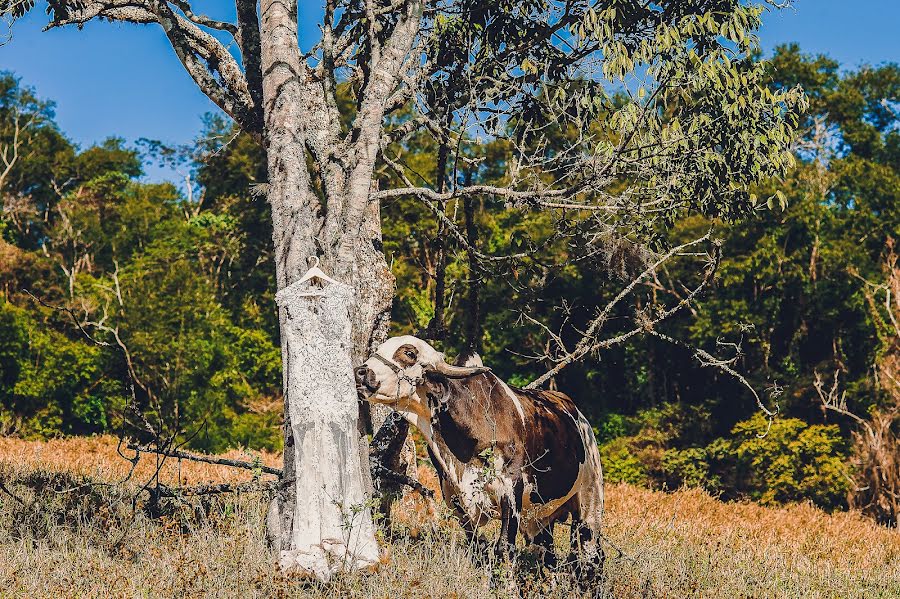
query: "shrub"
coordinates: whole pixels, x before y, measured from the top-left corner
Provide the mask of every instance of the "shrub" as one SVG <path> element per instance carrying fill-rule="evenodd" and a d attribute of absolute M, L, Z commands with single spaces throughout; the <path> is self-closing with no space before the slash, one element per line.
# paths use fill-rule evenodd
<path fill-rule="evenodd" d="M 731 479 L 735 489 L 762 503 L 771 505 L 779 503 L 808 500 L 826 509 L 833 509 L 846 506 L 850 482 L 846 474 L 849 453 L 846 440 L 842 438 L 837 425 L 811 425 L 797 418 L 776 419 L 770 426 L 763 414 L 757 413 L 747 420 L 738 423 L 732 430 L 734 440 L 717 440 L 708 448 L 717 463 L 717 471 Z"/>
<path fill-rule="evenodd" d="M 835 425 L 811 425 L 798 418 L 778 418 L 769 429 L 768 420 L 760 412 L 732 427 L 732 437 L 718 438 L 706 445 L 697 444 L 708 434 L 709 413 L 701 407 L 664 404 L 631 417 L 609 414 L 599 423 L 595 432 L 600 442 L 601 459 L 607 481 L 656 486 L 673 490 L 683 487 L 696 487 L 731 499 L 750 498 L 770 505 L 808 500 L 828 510 L 846 506 L 851 483 L 847 475 L 849 455 L 848 443 Z"/>
<path fill-rule="evenodd" d="M 718 492 L 721 488 L 721 481 L 719 477 L 710 473 L 710 468 L 707 449 L 702 447 L 690 447 L 684 450 L 674 449 L 667 450 L 663 455 L 660 469 L 663 482 L 667 488 L 673 490 L 683 487 L 695 487 L 702 488 L 712 493 Z"/>
<path fill-rule="evenodd" d="M 620 437 L 600 446 L 600 455 L 605 481 L 611 483 L 624 482 L 632 484 L 646 485 L 649 481 L 647 466 L 632 452 L 631 437 Z"/>
<path fill-rule="evenodd" d="M 594 428 L 594 432 L 598 440 L 598 442 L 602 444 L 627 435 L 632 426 L 628 417 L 617 413 L 606 413 L 599 418 L 599 422 Z"/>

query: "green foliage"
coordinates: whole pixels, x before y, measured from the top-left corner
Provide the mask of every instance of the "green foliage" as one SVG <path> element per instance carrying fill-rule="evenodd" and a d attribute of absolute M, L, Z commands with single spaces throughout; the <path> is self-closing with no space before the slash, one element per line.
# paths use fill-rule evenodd
<path fill-rule="evenodd" d="M 280 349 L 270 324 L 274 318 L 257 307 L 265 294 L 231 293 L 240 282 L 246 256 L 247 219 L 231 196 L 215 198 L 207 210 L 197 210 L 170 184 L 144 184 L 135 180 L 142 172 L 140 157 L 116 138 L 80 152 L 55 131 L 50 105 L 37 100 L 14 79 L 5 75 L 0 81 L 0 139 L 16 114 L 35 114 L 29 141 L 47 140 L 26 155 L 6 184 L 22 198 L 11 220 L 4 218 L 4 237 L 14 242 L 5 252 L 13 259 L 0 265 L 0 281 L 11 293 L 0 300 L 0 425 L 28 438 L 119 431 L 132 401 L 163 434 L 180 431 L 195 447 L 216 451 L 237 446 L 279 448 Z M 49 304 L 73 309 L 71 314 L 98 343 L 90 342 L 67 314 L 36 303 L 22 288 Z M 34 172 L 58 184 L 50 193 L 30 182 Z M 136 395 L 133 401 L 125 382 L 132 371 Z M 57 143 L 57 150 L 48 157 L 49 146 Z"/>
<path fill-rule="evenodd" d="M 719 486 L 714 479 L 710 478 L 704 448 L 688 446 L 708 438 L 711 427 L 709 412 L 703 408 L 672 403 L 667 403 L 656 407 L 640 411 L 634 417 L 615 414 L 607 415 L 599 426 L 598 440 L 601 444 L 601 455 L 605 476 L 612 467 L 611 480 L 656 485 L 674 489 L 684 486 L 700 486 L 714 492 Z"/>
<path fill-rule="evenodd" d="M 599 423 L 594 426 L 594 432 L 600 444 L 625 436 L 628 432 L 630 428 L 628 419 L 624 415 L 615 413 L 602 414 L 598 419 Z"/>
<path fill-rule="evenodd" d="M 27 349 L 27 332 L 23 312 L 10 305 L 5 299 L 0 299 L 0 338 L 3 342 L 0 346 L 0 393 L 6 394 L 18 379 L 23 365 L 23 358 Z"/>
<path fill-rule="evenodd" d="M 615 437 L 601 444 L 601 457 L 607 481 L 658 486 L 674 490 L 683 486 L 697 487 L 732 498 L 744 497 L 771 504 L 808 500 L 826 509 L 845 507 L 850 486 L 849 469 L 849 442 L 836 425 L 811 425 L 797 418 L 776 418 L 772 425 L 760 412 L 735 425 L 729 436 L 712 440 L 708 445 L 694 445 L 705 437 L 699 430 L 708 414 L 686 411 L 676 404 L 667 404 L 660 408 L 643 411 L 631 419 L 631 427 L 640 427 L 631 435 Z"/>
<path fill-rule="evenodd" d="M 65 335 L 47 327 L 45 322 L 24 310 L 3 302 L 0 306 L 0 334 L 7 343 L 0 353 L 0 374 L 4 383 L 0 393 L 0 405 L 22 418 L 22 435 L 29 437 L 53 436 L 61 433 L 82 434 L 107 430 L 107 413 L 113 398 L 96 394 L 96 382 L 103 368 L 102 355 L 98 347 L 70 339 Z"/>
<path fill-rule="evenodd" d="M 738 423 L 732 431 L 734 438 L 729 440 L 717 440 L 708 449 L 709 454 L 722 464 L 722 472 L 734 477 L 736 487 L 754 499 L 766 504 L 808 500 L 827 509 L 845 507 L 851 484 L 847 464 L 849 458 L 848 441 L 842 437 L 837 425 L 810 425 L 797 418 L 776 419 L 771 425 L 761 414 L 754 414 L 750 419 Z"/>
<path fill-rule="evenodd" d="M 611 483 L 621 482 L 639 485 L 646 485 L 649 481 L 648 468 L 633 450 L 633 446 L 624 438 L 620 438 L 600 446 L 601 463 L 604 470 L 604 480 Z"/>
<path fill-rule="evenodd" d="M 711 474 L 710 470 L 708 449 L 701 447 L 690 447 L 685 449 L 669 449 L 664 452 L 660 466 L 661 473 L 665 486 L 670 489 L 676 489 L 684 486 L 702 488 L 710 492 L 718 492 L 723 486 L 718 476 Z"/>

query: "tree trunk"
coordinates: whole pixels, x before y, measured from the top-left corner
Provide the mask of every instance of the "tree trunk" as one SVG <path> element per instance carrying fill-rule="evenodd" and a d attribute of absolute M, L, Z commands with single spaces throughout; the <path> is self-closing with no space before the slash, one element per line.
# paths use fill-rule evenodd
<path fill-rule="evenodd" d="M 368 503 L 349 505 L 348 501 L 368 498 L 371 486 L 368 464 L 368 450 L 354 397 L 333 393 L 334 387 L 346 383 L 340 372 L 352 377 L 352 363 L 360 363 L 372 344 L 386 334 L 395 284 L 382 254 L 378 204 L 368 204 L 357 231 L 343 230 L 341 242 L 322 247 L 320 234 L 323 224 L 322 209 L 307 169 L 306 141 L 314 124 L 305 108 L 303 73 L 297 48 L 296 4 L 279 0 L 263 0 L 261 9 L 263 93 L 269 185 L 268 198 L 272 208 L 273 236 L 279 295 L 279 316 L 284 373 L 285 431 L 284 474 L 267 520 L 268 536 L 283 566 L 326 580 L 335 568 L 360 567 L 372 562 L 372 547 L 376 548 Z M 347 336 L 340 345 L 347 350 L 346 365 L 337 349 L 332 362 L 304 351 L 305 340 L 298 333 L 297 303 L 305 301 L 287 288 L 298 281 L 309 267 L 308 258 L 321 255 L 323 270 L 352 288 Z M 334 542 L 335 530 L 345 530 L 348 511 L 352 511 L 354 546 Z M 323 563 L 323 549 L 336 557 L 342 550 L 352 558 Z M 321 375 L 320 393 L 304 382 Z M 302 464 L 296 461 L 308 455 L 316 455 Z M 317 451 L 331 452 L 329 456 L 317 455 Z M 303 504 L 298 512 L 298 495 Z M 357 194 L 362 186 L 356 181 Z"/>

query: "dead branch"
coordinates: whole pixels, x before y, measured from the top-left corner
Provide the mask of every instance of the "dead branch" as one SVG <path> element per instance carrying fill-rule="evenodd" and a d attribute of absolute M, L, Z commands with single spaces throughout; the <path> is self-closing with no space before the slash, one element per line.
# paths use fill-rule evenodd
<path fill-rule="evenodd" d="M 734 378 L 752 394 L 759 409 L 769 418 L 769 428 L 780 409 L 776 402 L 774 409 L 767 408 L 755 389 L 746 378 L 731 367 L 734 362 L 742 355 L 739 350 L 735 356 L 729 359 L 719 358 L 700 348 L 695 348 L 682 341 L 648 328 L 647 333 L 655 337 L 691 351 L 702 367 L 711 367 L 722 371 Z M 766 432 L 760 436 L 764 437 L 768 432 L 768 427 Z"/>
<path fill-rule="evenodd" d="M 826 388 L 823 378 L 818 371 L 814 371 L 815 380 L 813 386 L 817 393 L 824 408 L 848 417 L 869 429 L 869 434 L 873 433 L 867 421 L 847 409 L 846 392 L 841 392 L 839 388 L 839 380 L 840 370 L 836 369 L 834 373 L 833 382 L 830 388 Z"/>
<path fill-rule="evenodd" d="M 250 481 L 250 482 L 235 484 L 227 483 L 172 487 L 161 484 L 151 491 L 159 497 L 181 498 L 188 496 L 195 496 L 212 495 L 236 493 L 269 492 L 274 491 L 278 485 L 278 481 Z"/>
<path fill-rule="evenodd" d="M 525 387 L 529 389 L 536 388 L 557 375 L 566 367 L 584 358 L 593 352 L 619 344 L 645 331 L 652 330 L 653 326 L 676 313 L 686 306 L 711 282 L 721 257 L 718 245 L 716 244 L 705 276 L 700 285 L 685 296 L 674 306 L 664 311 L 655 318 L 642 322 L 634 329 L 610 339 L 598 341 L 598 335 L 608 320 L 612 310 L 640 284 L 652 275 L 664 264 L 677 255 L 692 247 L 711 239 L 711 231 L 702 237 L 675 247 L 652 263 L 619 292 L 592 320 L 573 349 L 569 350 L 561 343 L 562 335 L 554 335 L 559 353 L 554 356 L 546 355 L 545 358 L 555 362 L 555 366 Z"/>
<path fill-rule="evenodd" d="M 185 452 L 178 450 L 169 450 L 129 443 L 126 447 L 131 450 L 141 452 L 194 461 L 239 468 L 250 470 L 256 470 L 281 477 L 283 474 L 282 470 L 261 464 L 256 464 L 239 460 L 235 460 L 226 458 L 218 458 Z"/>

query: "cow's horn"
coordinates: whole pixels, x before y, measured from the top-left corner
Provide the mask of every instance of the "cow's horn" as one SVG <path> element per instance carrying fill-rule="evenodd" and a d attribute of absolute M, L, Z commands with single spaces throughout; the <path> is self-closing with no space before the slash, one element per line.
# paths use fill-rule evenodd
<path fill-rule="evenodd" d="M 463 378 L 491 371 L 490 368 L 482 366 L 456 366 L 448 364 L 445 360 L 441 360 L 427 369 L 443 375 L 449 378 Z"/>

